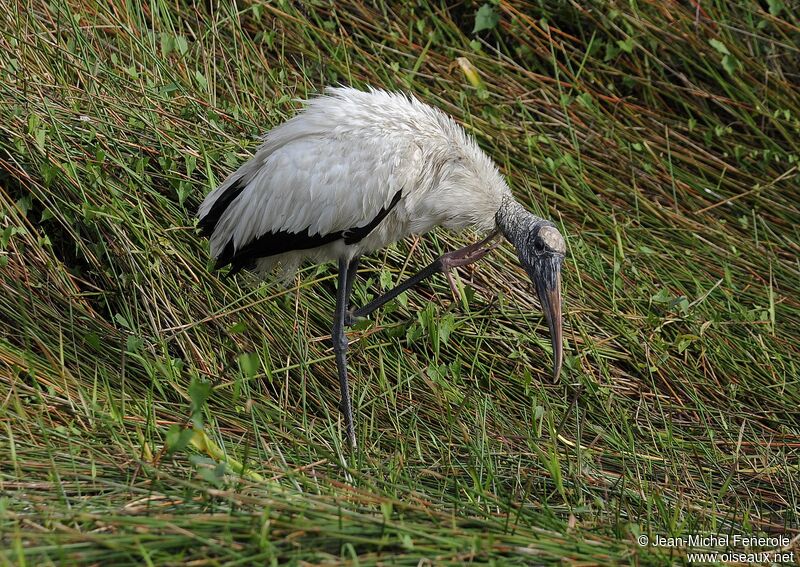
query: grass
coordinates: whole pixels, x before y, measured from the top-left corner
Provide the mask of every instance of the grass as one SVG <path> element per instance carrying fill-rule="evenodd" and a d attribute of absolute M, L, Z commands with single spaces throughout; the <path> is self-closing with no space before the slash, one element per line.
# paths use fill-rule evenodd
<path fill-rule="evenodd" d="M 638 536 L 686 537 L 692 534 L 785 534 L 797 559 L 800 528 L 800 234 L 800 21 L 789 3 L 674 2 L 457 4 L 360 2 L 208 5 L 178 2 L 102 3 L 57 0 L 19 5 L 0 14 L 0 510 L 1 564 L 233 565 L 254 563 L 427 564 L 495 563 L 666 564 L 686 562 L 686 548 L 637 545 Z M 336 83 L 406 90 L 456 116 L 498 163 L 521 202 L 555 220 L 569 240 L 564 276 L 566 359 L 561 381 L 552 382 L 547 326 L 508 245 L 459 277 L 464 297 L 454 303 L 443 277 L 410 292 L 353 330 L 350 363 L 360 451 L 351 456 L 343 445 L 336 373 L 328 336 L 336 282 L 330 266 L 307 267 L 287 289 L 240 276 L 228 281 L 211 272 L 205 243 L 195 232 L 193 214 L 202 197 L 256 149 L 258 135 L 298 111 L 300 99 Z M 477 237 L 440 232 L 396 245 L 366 261 L 354 294 L 361 303 L 445 250 Z M 487 29 L 472 32 L 478 10 Z"/>

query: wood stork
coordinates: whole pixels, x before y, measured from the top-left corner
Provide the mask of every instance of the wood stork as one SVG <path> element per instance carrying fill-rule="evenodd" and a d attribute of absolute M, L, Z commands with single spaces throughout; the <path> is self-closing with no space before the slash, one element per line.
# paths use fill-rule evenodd
<path fill-rule="evenodd" d="M 356 445 L 347 375 L 345 327 L 437 272 L 445 273 L 453 286 L 449 270 L 478 260 L 493 248 L 494 238 L 501 232 L 516 248 L 519 259 L 535 287 L 550 330 L 556 379 L 562 364 L 562 340 L 560 272 L 566 249 L 564 240 L 553 223 L 533 215 L 516 202 L 493 162 L 452 118 L 410 96 L 373 89 L 367 92 L 345 87 L 326 89 L 325 94 L 308 101 L 304 111 L 268 132 L 255 155 L 206 196 L 198 211 L 200 233 L 210 238 L 210 250 L 218 269 L 230 265 L 230 276 L 247 267 L 263 274 L 277 268 L 289 277 L 305 259 L 315 262 L 338 261 L 338 285 L 332 339 L 341 391 L 341 405 L 350 446 Z M 424 233 L 438 226 L 456 230 L 471 226 L 490 235 L 485 240 L 445 254 L 399 286 L 358 309 L 349 309 L 349 299 L 360 258 L 408 235 Z"/>

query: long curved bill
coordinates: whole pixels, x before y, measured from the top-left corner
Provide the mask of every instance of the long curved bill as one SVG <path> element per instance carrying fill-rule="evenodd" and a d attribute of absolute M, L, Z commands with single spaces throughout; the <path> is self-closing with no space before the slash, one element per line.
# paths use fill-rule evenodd
<path fill-rule="evenodd" d="M 540 268 L 535 271 L 532 278 L 549 328 L 553 353 L 554 379 L 558 380 L 560 374 L 563 358 L 562 341 L 562 302 L 560 289 L 561 277 L 560 273 L 562 258 L 553 258 L 548 261 L 543 261 L 536 267 Z"/>

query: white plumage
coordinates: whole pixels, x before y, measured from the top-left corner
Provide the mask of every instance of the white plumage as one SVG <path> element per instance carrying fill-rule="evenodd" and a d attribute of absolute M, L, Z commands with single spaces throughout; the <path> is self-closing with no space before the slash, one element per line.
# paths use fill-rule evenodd
<path fill-rule="evenodd" d="M 218 259 L 230 241 L 236 251 L 263 234 L 277 231 L 323 235 L 367 225 L 402 189 L 402 197 L 385 219 L 364 239 L 349 246 L 337 241 L 306 250 L 292 251 L 257 260 L 254 268 L 263 273 L 278 263 L 289 276 L 304 259 L 320 262 L 370 253 L 411 234 L 422 234 L 439 225 L 458 230 L 471 225 L 484 232 L 494 228 L 494 217 L 504 196 L 511 193 L 491 160 L 449 116 L 408 96 L 377 90 L 364 92 L 350 88 L 328 88 L 325 95 L 310 100 L 303 112 L 267 133 L 256 154 L 206 197 L 198 212 L 202 220 L 211 210 L 218 198 L 237 182 L 246 186 L 220 217 L 210 238 L 211 254 Z"/>
<path fill-rule="evenodd" d="M 367 93 L 349 88 L 328 88 L 325 95 L 309 100 L 303 112 L 267 133 L 257 153 L 207 196 L 199 209 L 199 229 L 210 238 L 211 253 L 219 267 L 231 265 L 230 275 L 246 267 L 263 273 L 280 266 L 284 277 L 290 276 L 304 259 L 316 262 L 338 260 L 339 273 L 336 309 L 332 333 L 349 443 L 356 446 L 346 367 L 347 338 L 343 329 L 353 319 L 364 316 L 431 275 L 476 261 L 493 248 L 489 243 L 499 231 L 516 247 L 520 261 L 534 284 L 550 328 L 556 377 L 561 367 L 561 320 L 560 271 L 566 249 L 563 238 L 553 224 L 531 214 L 515 201 L 493 162 L 450 117 L 412 97 L 373 89 Z M 445 254 L 405 282 L 359 309 L 349 310 L 349 297 L 359 257 L 409 235 L 425 233 L 438 225 L 457 230 L 470 226 L 492 234 L 484 241 Z"/>

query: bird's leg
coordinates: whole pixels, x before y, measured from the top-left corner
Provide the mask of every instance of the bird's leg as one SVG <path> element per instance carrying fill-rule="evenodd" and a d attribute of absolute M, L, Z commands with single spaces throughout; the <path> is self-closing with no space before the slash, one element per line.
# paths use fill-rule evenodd
<path fill-rule="evenodd" d="M 349 307 L 350 298 L 352 291 L 353 284 L 357 271 L 360 261 L 360 257 L 356 256 L 358 257 L 353 258 L 348 265 L 347 270 L 346 295 L 347 306 Z"/>
<path fill-rule="evenodd" d="M 339 267 L 336 308 L 332 330 L 332 339 L 341 391 L 341 410 L 344 415 L 348 440 L 351 448 L 356 449 L 356 440 L 352 412 L 352 407 L 348 384 L 346 351 L 348 347 L 348 340 L 344 331 L 349 292 L 352 285 L 351 266 L 354 274 L 357 264 L 357 260 L 348 264 L 344 259 L 339 259 Z"/>
<path fill-rule="evenodd" d="M 347 275 L 345 299 L 346 303 L 345 312 L 344 325 L 348 327 L 352 325 L 355 321 L 350 308 L 350 298 L 352 293 L 352 289 L 354 281 L 360 261 L 360 257 L 355 257 L 349 262 L 347 269 Z"/>
<path fill-rule="evenodd" d="M 496 231 L 486 238 L 479 242 L 467 246 L 460 249 L 443 254 L 440 258 L 441 264 L 441 270 L 446 276 L 455 300 L 458 300 L 459 295 L 458 290 L 452 276 L 451 269 L 454 268 L 467 265 L 480 259 L 499 245 L 499 242 L 490 243 L 498 236 Z"/>
<path fill-rule="evenodd" d="M 480 259 L 496 247 L 498 243 L 490 244 L 497 236 L 499 232 L 495 231 L 486 238 L 478 242 L 457 250 L 445 253 L 419 272 L 388 292 L 374 299 L 366 305 L 349 313 L 353 320 L 366 316 L 407 290 L 436 273 L 443 272 L 448 275 L 453 292 L 457 295 L 457 291 L 454 282 L 450 279 L 449 272 L 451 268 L 467 265 Z"/>

